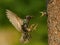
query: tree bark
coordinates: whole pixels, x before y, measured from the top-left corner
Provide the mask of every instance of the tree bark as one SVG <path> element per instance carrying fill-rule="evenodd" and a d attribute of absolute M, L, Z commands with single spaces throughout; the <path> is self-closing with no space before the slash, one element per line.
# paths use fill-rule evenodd
<path fill-rule="evenodd" d="M 47 20 L 48 24 L 48 44 L 51 45 L 60 45 L 60 0 L 49 0 L 48 3 L 47 7 L 48 17 L 48 22 Z"/>

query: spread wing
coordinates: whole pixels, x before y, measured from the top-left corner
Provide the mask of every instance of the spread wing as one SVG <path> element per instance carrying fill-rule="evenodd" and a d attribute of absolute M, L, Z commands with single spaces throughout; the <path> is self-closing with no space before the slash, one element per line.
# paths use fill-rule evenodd
<path fill-rule="evenodd" d="M 14 27 L 19 31 L 23 30 L 21 29 L 21 25 L 23 25 L 23 20 L 16 15 L 16 14 L 9 10 L 6 10 L 6 13 L 7 17 Z"/>

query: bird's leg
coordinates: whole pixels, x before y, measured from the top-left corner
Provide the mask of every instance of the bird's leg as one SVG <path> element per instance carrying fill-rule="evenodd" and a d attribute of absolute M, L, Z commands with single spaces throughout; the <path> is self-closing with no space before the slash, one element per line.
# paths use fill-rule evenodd
<path fill-rule="evenodd" d="M 38 25 L 39 24 L 36 24 L 33 29 L 33 30 L 37 30 L 36 29 Z"/>
<path fill-rule="evenodd" d="M 39 24 L 33 24 L 29 27 L 30 31 L 35 30 L 36 30 L 36 29 L 38 25 Z"/>
<path fill-rule="evenodd" d="M 28 32 L 30 32 L 34 26 L 36 24 L 32 24 L 30 27 L 26 28 Z"/>
<path fill-rule="evenodd" d="M 30 27 L 31 30 L 35 25 L 36 24 L 32 24 Z"/>

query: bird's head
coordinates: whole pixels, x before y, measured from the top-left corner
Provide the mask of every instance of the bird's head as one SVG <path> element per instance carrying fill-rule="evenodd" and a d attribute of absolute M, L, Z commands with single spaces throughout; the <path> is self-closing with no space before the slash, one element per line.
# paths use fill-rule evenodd
<path fill-rule="evenodd" d="M 32 17 L 33 16 L 28 15 L 24 18 L 30 20 Z"/>
<path fill-rule="evenodd" d="M 28 15 L 24 18 L 29 22 L 30 20 L 33 16 Z"/>

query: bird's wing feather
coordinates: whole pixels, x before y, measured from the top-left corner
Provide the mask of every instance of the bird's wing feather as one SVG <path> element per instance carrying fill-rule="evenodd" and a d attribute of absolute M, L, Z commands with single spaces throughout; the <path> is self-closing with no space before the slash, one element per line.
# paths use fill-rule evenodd
<path fill-rule="evenodd" d="M 23 20 L 16 15 L 16 14 L 9 10 L 6 10 L 6 13 L 7 17 L 12 24 L 18 31 L 22 30 L 21 27 L 22 24 L 23 26 Z"/>

